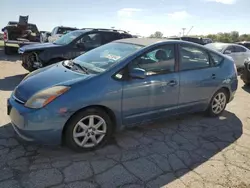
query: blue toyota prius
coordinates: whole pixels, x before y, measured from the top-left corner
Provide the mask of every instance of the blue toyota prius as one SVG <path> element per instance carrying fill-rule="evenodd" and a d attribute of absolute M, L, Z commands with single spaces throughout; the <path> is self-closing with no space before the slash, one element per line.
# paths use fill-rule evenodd
<path fill-rule="evenodd" d="M 197 44 L 183 41 L 160 39 L 138 38 L 130 38 L 112 42 L 90 51 L 72 60 L 66 60 L 50 66 L 36 70 L 25 77 L 20 84 L 16 87 L 8 101 L 8 112 L 14 129 L 20 137 L 28 141 L 37 141 L 47 144 L 55 144 L 66 143 L 68 147 L 77 150 L 90 150 L 104 145 L 115 132 L 129 126 L 137 125 L 141 123 L 179 114 L 202 111 L 211 116 L 218 116 L 223 112 L 228 102 L 232 100 L 238 86 L 237 73 L 233 60 L 228 57 Z"/>

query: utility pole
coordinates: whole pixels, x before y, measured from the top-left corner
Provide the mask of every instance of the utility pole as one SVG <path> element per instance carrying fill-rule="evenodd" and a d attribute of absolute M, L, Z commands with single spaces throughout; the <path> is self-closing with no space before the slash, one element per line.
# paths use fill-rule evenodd
<path fill-rule="evenodd" d="M 186 35 L 188 35 L 193 28 L 195 26 L 192 26 Z"/>
<path fill-rule="evenodd" d="M 183 32 L 183 37 L 186 29 L 187 28 L 182 28 Z"/>

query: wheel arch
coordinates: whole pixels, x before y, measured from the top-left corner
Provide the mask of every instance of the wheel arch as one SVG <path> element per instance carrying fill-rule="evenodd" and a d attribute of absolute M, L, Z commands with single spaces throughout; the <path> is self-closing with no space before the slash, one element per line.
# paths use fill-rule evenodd
<path fill-rule="evenodd" d="M 109 108 L 105 106 L 101 105 L 89 105 L 91 106 L 87 106 L 80 109 L 73 113 L 70 117 L 66 122 L 63 127 L 62 133 L 61 136 L 61 140 L 63 144 L 64 140 L 64 138 L 63 140 L 65 134 L 66 128 L 69 121 L 77 114 L 88 109 L 93 109 L 93 108 L 102 110 L 103 111 L 107 113 L 113 123 L 113 132 L 117 131 L 116 130 L 116 122 L 117 124 L 115 113 Z"/>
<path fill-rule="evenodd" d="M 225 86 L 221 87 L 219 90 L 221 89 L 225 90 L 227 95 L 227 104 L 229 102 L 230 96 L 231 95 L 230 92 L 229 88 Z M 217 91 L 218 91 L 218 90 L 217 90 Z"/>

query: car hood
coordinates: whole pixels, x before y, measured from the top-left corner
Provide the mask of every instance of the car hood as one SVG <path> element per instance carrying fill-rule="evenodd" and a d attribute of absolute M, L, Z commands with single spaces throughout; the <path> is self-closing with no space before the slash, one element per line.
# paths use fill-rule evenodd
<path fill-rule="evenodd" d="M 70 70 L 66 68 L 62 65 L 62 62 L 59 62 L 59 63 L 40 69 L 31 73 L 23 79 L 23 80 L 15 89 L 13 93 L 14 97 L 23 102 L 25 102 L 32 96 L 36 93 L 47 88 L 52 87 L 57 85 L 70 86 L 78 82 L 89 78 L 93 76 L 94 75 L 89 74 L 89 75 L 76 72 Z"/>
<path fill-rule="evenodd" d="M 19 53 L 28 52 L 26 51 L 41 50 L 51 48 L 57 48 L 62 46 L 60 45 L 59 45 L 51 43 L 42 43 L 40 44 L 34 44 L 26 45 L 20 48 L 19 49 Z"/>

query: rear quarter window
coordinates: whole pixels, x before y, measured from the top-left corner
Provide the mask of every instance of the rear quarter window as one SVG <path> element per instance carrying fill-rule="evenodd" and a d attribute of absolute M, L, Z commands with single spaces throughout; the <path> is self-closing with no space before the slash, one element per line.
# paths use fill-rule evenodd
<path fill-rule="evenodd" d="M 213 65 L 216 66 L 220 65 L 223 61 L 225 59 L 223 57 L 215 53 L 211 52 L 210 53 L 210 54 L 212 62 Z"/>
<path fill-rule="evenodd" d="M 133 38 L 133 36 L 129 34 L 121 34 L 121 36 L 120 34 L 121 38 Z"/>

